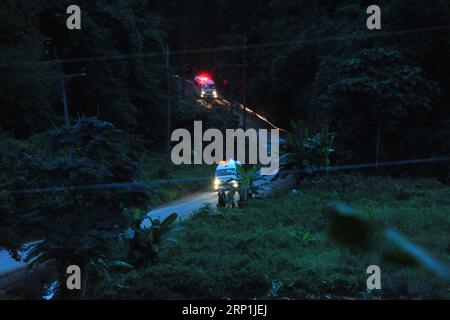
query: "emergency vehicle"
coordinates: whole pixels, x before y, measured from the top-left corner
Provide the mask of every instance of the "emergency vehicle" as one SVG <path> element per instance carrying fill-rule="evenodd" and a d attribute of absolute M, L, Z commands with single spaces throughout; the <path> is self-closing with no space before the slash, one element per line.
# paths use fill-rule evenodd
<path fill-rule="evenodd" d="M 228 161 L 223 161 L 219 162 L 215 172 L 214 187 L 215 190 L 222 190 L 227 188 L 229 183 L 236 188 L 238 187 L 238 181 L 237 181 L 239 174 L 236 166 L 242 164 L 238 161 L 235 161 L 232 159 Z"/>
<path fill-rule="evenodd" d="M 214 82 L 208 74 L 200 74 L 194 78 L 197 96 L 204 99 L 212 98 L 213 99 L 217 99 L 218 97 L 217 91 Z"/>
<path fill-rule="evenodd" d="M 239 177 L 239 173 L 237 169 L 237 165 L 241 165 L 240 161 L 235 161 L 232 159 L 228 161 L 223 161 L 219 162 L 215 172 L 214 189 L 218 191 L 218 206 L 225 207 L 227 203 L 227 195 L 232 195 L 234 194 L 229 192 L 231 188 L 229 187 L 238 188 L 240 183 L 238 181 Z M 238 195 L 237 192 L 234 196 Z"/>

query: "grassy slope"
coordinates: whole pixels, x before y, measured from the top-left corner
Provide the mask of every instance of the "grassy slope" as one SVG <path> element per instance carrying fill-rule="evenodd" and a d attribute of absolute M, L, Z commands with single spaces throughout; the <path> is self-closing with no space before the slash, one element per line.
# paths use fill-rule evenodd
<path fill-rule="evenodd" d="M 448 236 L 450 229 L 450 190 L 436 182 L 427 180 L 413 182 L 379 178 L 362 179 L 347 176 L 339 179 L 323 179 L 304 186 L 303 192 L 287 195 L 278 199 L 254 201 L 246 208 L 223 214 L 210 215 L 204 210 L 192 219 L 183 223 L 187 228 L 179 234 L 177 242 L 166 242 L 158 263 L 144 270 L 131 272 L 116 279 L 119 284 L 107 288 L 101 287 L 102 297 L 129 298 L 247 298 L 282 297 L 299 298 L 350 297 L 365 298 L 366 268 L 372 264 L 380 265 L 382 272 L 382 292 L 376 295 L 385 298 L 430 298 L 435 297 L 450 298 L 449 286 L 444 284 L 426 271 L 399 267 L 386 264 L 376 255 L 366 255 L 336 245 L 327 238 L 327 217 L 323 210 L 330 201 L 341 200 L 377 220 L 387 223 L 449 264 L 450 260 L 450 245 Z M 283 283 L 277 291 L 277 283 Z"/>

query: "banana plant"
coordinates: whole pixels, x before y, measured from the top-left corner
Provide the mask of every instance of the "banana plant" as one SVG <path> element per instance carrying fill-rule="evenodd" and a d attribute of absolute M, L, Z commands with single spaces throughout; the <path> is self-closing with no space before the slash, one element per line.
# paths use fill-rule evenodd
<path fill-rule="evenodd" d="M 334 140 L 335 134 L 328 131 L 327 127 L 323 126 L 321 131 L 313 135 L 304 125 L 297 125 L 294 121 L 292 123 L 293 132 L 288 133 L 286 136 L 286 143 L 284 147 L 284 154 L 281 160 L 281 165 L 294 170 L 297 172 L 296 176 L 299 181 L 300 177 L 298 171 L 313 172 L 315 168 L 329 165 L 330 163 L 329 156 L 335 151 L 332 146 Z"/>
<path fill-rule="evenodd" d="M 249 197 L 254 197 L 252 196 L 258 192 L 258 188 L 255 184 L 256 181 L 261 178 L 258 172 L 258 167 L 254 166 L 246 171 L 242 166 L 238 164 L 237 167 L 238 174 L 236 178 L 228 180 L 226 184 L 229 190 L 230 190 L 227 195 L 227 207 L 234 206 L 235 198 L 236 194 L 240 195 L 239 196 L 239 206 L 241 207 L 245 206 L 247 202 Z"/>
<path fill-rule="evenodd" d="M 141 210 L 137 209 L 134 212 L 132 219 L 132 228 L 127 231 L 125 236 L 130 242 L 128 259 L 131 264 L 136 267 L 140 267 L 145 265 L 154 259 L 159 251 L 162 241 L 173 229 L 173 225 L 179 216 L 175 213 L 172 213 L 163 220 L 149 218 L 151 225 L 146 228 L 142 227 L 143 216 Z"/>

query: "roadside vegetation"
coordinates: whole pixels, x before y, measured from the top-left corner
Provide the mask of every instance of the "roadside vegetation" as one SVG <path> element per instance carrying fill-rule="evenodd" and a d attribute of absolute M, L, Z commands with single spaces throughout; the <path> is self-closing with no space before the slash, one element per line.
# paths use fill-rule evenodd
<path fill-rule="evenodd" d="M 13 0 L 3 0 L 1 13 L 0 76 L 0 152 L 0 248 L 6 248 L 17 259 L 24 243 L 42 240 L 29 256 L 35 268 L 12 291 L 0 292 L 10 298 L 41 299 L 54 281 L 64 282 L 66 265 L 76 263 L 83 267 L 87 285 L 81 293 L 58 292 L 53 298 L 129 299 L 242 298 L 450 298 L 449 285 L 419 267 L 387 263 L 382 248 L 366 253 L 329 240 L 330 203 L 340 201 L 353 208 L 358 216 L 391 226 L 448 265 L 450 261 L 450 170 L 449 161 L 421 165 L 378 168 L 380 162 L 450 156 L 450 45 L 447 27 L 450 16 L 450 2 L 441 0 L 379 1 L 383 11 L 383 29 L 375 36 L 365 28 L 366 1 L 263 0 L 257 5 L 250 1 L 213 0 L 197 3 L 167 0 L 142 1 L 94 0 L 83 3 L 83 27 L 90 32 L 69 32 L 64 22 L 68 1 L 42 0 L 24 3 Z M 203 122 L 203 129 L 238 128 L 236 120 L 223 105 L 200 105 L 180 87 L 181 74 L 188 79 L 207 69 L 213 74 L 220 97 L 244 103 L 288 132 L 282 161 L 283 175 L 295 170 L 293 188 L 282 189 L 276 199 L 254 199 L 256 171 L 241 171 L 240 186 L 231 190 L 241 199 L 236 209 L 227 198 L 223 209 L 205 207 L 172 230 L 176 214 L 163 221 L 152 221 L 148 231 L 139 228 L 146 212 L 160 204 L 210 186 L 214 166 L 200 165 L 171 166 L 167 152 L 171 130 L 178 128 L 192 129 L 194 120 Z M 382 291 L 366 292 L 367 266 L 376 263 L 382 267 Z M 338 174 L 315 168 L 373 163 L 363 174 Z M 71 126 L 63 127 L 64 116 L 58 79 L 67 79 L 66 90 Z"/>
<path fill-rule="evenodd" d="M 329 217 L 327 208 L 330 203 L 337 200 L 347 203 L 363 216 L 396 228 L 410 240 L 422 246 L 445 263 L 450 264 L 450 246 L 448 235 L 450 228 L 450 188 L 433 179 L 422 180 L 394 179 L 387 177 L 367 177 L 355 175 L 345 175 L 313 179 L 304 182 L 302 190 L 276 199 L 253 200 L 243 209 L 231 209 L 224 215 L 209 207 L 202 208 L 192 219 L 183 222 L 184 231 L 177 234 L 174 241 L 166 242 L 156 264 L 151 267 L 114 275 L 114 281 L 98 286 L 91 298 L 136 299 L 183 299 L 224 298 L 241 299 L 284 298 L 327 298 L 342 299 L 346 298 L 373 299 L 383 298 L 410 299 L 450 298 L 449 284 L 422 269 L 387 263 L 377 255 L 364 253 L 338 245 L 328 238 Z M 382 291 L 366 292 L 366 268 L 373 264 L 380 265 L 382 272 Z"/>
<path fill-rule="evenodd" d="M 157 157 L 156 164 L 138 159 L 145 147 L 135 148 L 136 137 L 128 135 L 110 123 L 93 118 L 84 118 L 68 128 L 57 128 L 21 141 L 7 137 L 0 141 L 0 187 L 0 242 L 17 260 L 26 243 L 38 241 L 27 254 L 25 261 L 33 267 L 32 273 L 53 270 L 53 274 L 43 278 L 37 276 L 33 280 L 35 290 L 25 290 L 27 295 L 36 295 L 32 298 L 43 298 L 45 287 L 55 282 L 61 289 L 54 296 L 60 299 L 84 298 L 90 287 L 108 275 L 111 270 L 147 265 L 152 262 L 162 238 L 176 219 L 176 214 L 163 221 L 152 221 L 149 229 L 141 232 L 140 225 L 149 210 L 161 202 L 201 187 L 202 181 L 195 183 L 154 184 L 150 182 L 158 177 L 158 171 L 166 161 Z M 65 290 L 66 267 L 74 263 L 83 267 L 83 288 L 81 292 Z M 189 170 L 185 170 L 184 175 L 199 174 L 191 171 L 196 166 L 190 166 Z M 180 169 L 170 174 L 181 178 Z M 23 293 L 15 291 L 16 297 L 23 297 Z"/>
<path fill-rule="evenodd" d="M 186 194 L 211 187 L 211 181 L 214 174 L 215 166 L 203 164 L 197 165 L 173 165 L 167 162 L 167 157 L 162 153 L 151 153 L 147 152 L 140 159 L 143 169 L 143 177 L 146 182 L 149 190 L 150 205 L 153 206 L 179 198 Z M 171 180 L 170 183 L 165 181 L 169 176 Z"/>

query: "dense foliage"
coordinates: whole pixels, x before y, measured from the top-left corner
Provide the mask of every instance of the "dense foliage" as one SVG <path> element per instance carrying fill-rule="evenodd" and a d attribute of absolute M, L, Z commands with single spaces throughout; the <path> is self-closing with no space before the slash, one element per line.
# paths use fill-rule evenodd
<path fill-rule="evenodd" d="M 373 253 L 369 254 L 335 244 L 328 239 L 328 228 L 330 220 L 328 205 L 333 201 L 342 201 L 352 206 L 357 212 L 358 217 L 389 226 L 393 226 L 410 240 L 419 245 L 447 264 L 450 260 L 448 249 L 448 238 L 450 201 L 448 197 L 450 189 L 433 179 L 416 181 L 394 179 L 387 177 L 364 177 L 352 175 L 315 178 L 303 182 L 303 191 L 288 194 L 281 198 L 251 201 L 245 210 L 233 209 L 224 214 L 218 214 L 207 207 L 203 208 L 193 218 L 182 222 L 186 229 L 178 234 L 176 242 L 167 242 L 160 256 L 159 263 L 151 267 L 125 273 L 114 273 L 115 281 L 98 286 L 93 293 L 92 298 L 123 299 L 280 299 L 285 297 L 293 299 L 412 299 L 449 298 L 448 283 L 423 268 L 406 268 L 401 264 L 388 263 L 382 255 L 382 248 Z M 366 291 L 366 267 L 373 264 L 378 265 L 382 268 L 382 290 Z M 387 248 L 395 250 L 395 246 L 387 244 Z M 353 229 L 349 236 L 359 234 Z M 433 230 L 433 232 L 418 232 L 418 230 Z"/>
<path fill-rule="evenodd" d="M 235 100 L 242 100 L 242 68 L 226 65 L 242 63 L 245 42 L 251 45 L 247 51 L 247 98 L 257 111 L 267 114 L 270 119 L 290 129 L 290 120 L 304 120 L 311 129 L 319 131 L 325 123 L 336 134 L 336 160 L 344 162 L 369 162 L 449 154 L 449 131 L 441 129 L 450 121 L 450 58 L 449 30 L 417 30 L 447 26 L 450 19 L 450 4 L 446 0 L 418 1 L 379 1 L 382 10 L 382 31 L 369 31 L 366 27 L 368 1 L 285 1 L 275 0 L 253 1 L 176 1 L 113 1 L 99 0 L 82 2 L 83 30 L 74 32 L 65 28 L 65 8 L 70 1 L 41 0 L 36 2 L 7 0 L 2 2 L 1 35 L 1 61 L 14 62 L 62 59 L 82 59 L 64 63 L 61 67 L 66 74 L 72 74 L 85 67 L 88 76 L 75 78 L 67 84 L 71 115 L 98 116 L 129 132 L 141 135 L 149 147 L 162 148 L 161 139 L 166 139 L 166 87 L 165 50 L 167 43 L 174 54 L 170 56 L 172 73 L 190 77 L 200 70 L 208 70 L 214 75 L 223 95 L 229 96 L 233 84 Z M 54 76 L 60 73 L 59 63 L 32 64 L 0 68 L 3 82 L 9 85 L 1 87 L 0 102 L 2 109 L 0 127 L 18 137 L 25 137 L 62 123 L 62 110 L 58 83 Z M 173 103 L 173 127 L 185 126 L 187 118 L 184 104 Z M 433 173 L 445 178 L 448 173 L 439 166 Z M 222 47 L 229 46 L 223 50 L 188 51 L 193 49 Z M 411 32 L 390 34 L 388 32 L 415 30 Z M 108 59 L 83 59 L 90 57 L 104 57 Z M 172 93 L 174 103 L 180 98 Z"/>
<path fill-rule="evenodd" d="M 24 240 L 39 240 L 27 257 L 27 261 L 37 264 L 51 262 L 57 265 L 60 283 L 64 283 L 65 269 L 70 265 L 75 264 L 83 267 L 85 278 L 92 269 L 99 269 L 126 255 L 120 248 L 122 234 L 130 225 L 130 219 L 126 214 L 126 209 L 133 207 L 146 207 L 148 197 L 143 184 L 139 180 L 141 175 L 139 163 L 125 147 L 123 133 L 109 123 L 93 119 L 85 119 L 66 129 L 56 129 L 49 132 L 46 138 L 47 145 L 41 145 L 40 151 L 19 154 L 15 169 L 17 174 L 11 181 L 6 180 L 15 192 L 10 195 L 10 206 L 14 213 L 13 220 L 2 214 L 2 219 L 6 220 L 2 227 L 7 231 L 5 235 L 14 234 L 13 238 L 8 238 L 2 243 L 16 254 Z M 119 184 L 127 182 L 126 188 L 103 188 L 108 184 Z M 33 193 L 33 190 L 41 190 L 46 192 Z M 17 242 L 11 243 L 14 238 Z"/>
<path fill-rule="evenodd" d="M 286 166 L 295 170 L 338 163 L 376 162 L 450 155 L 450 2 L 446 0 L 379 0 L 382 11 L 382 30 L 368 31 L 366 25 L 368 0 L 113 0 L 80 1 L 83 30 L 69 31 L 66 26 L 68 0 L 1 0 L 0 9 L 0 243 L 17 257 L 23 243 L 41 239 L 30 256 L 34 263 L 53 263 L 62 278 L 65 266 L 75 263 L 93 271 L 123 259 L 145 270 L 118 275 L 118 283 L 104 281 L 105 291 L 91 294 L 96 297 L 195 298 L 305 296 L 305 291 L 342 296 L 347 292 L 358 292 L 354 274 L 360 259 L 354 255 L 346 261 L 342 252 L 322 240 L 325 223 L 320 215 L 325 202 L 337 197 L 400 227 L 415 240 L 440 252 L 448 252 L 448 189 L 441 186 L 408 188 L 408 183 L 386 180 L 363 181 L 349 177 L 354 187 L 341 191 L 347 183 L 327 178 L 327 189 L 254 205 L 246 197 L 257 174 L 250 170 L 244 175 L 241 188 L 243 211 L 228 210 L 229 215 L 208 216 L 185 223 L 192 229 L 162 257 L 159 267 L 146 269 L 157 253 L 161 236 L 177 218 L 174 214 L 165 222 L 155 222 L 150 231 L 138 229 L 148 206 L 185 194 L 195 182 L 165 186 L 153 183 L 150 195 L 141 179 L 212 175 L 202 166 L 172 168 L 166 157 L 170 130 L 177 128 L 192 128 L 193 120 L 203 120 L 203 129 L 237 127 L 236 119 L 219 104 L 203 108 L 183 92 L 181 78 L 191 79 L 199 71 L 211 72 L 221 95 L 242 101 L 288 131 Z M 388 296 L 449 296 L 440 283 L 419 283 L 423 274 L 394 272 L 393 277 L 403 283 L 389 282 Z M 396 174 L 433 176 L 449 182 L 449 163 L 415 168 L 396 168 Z M 64 127 L 61 80 L 65 83 L 71 126 Z M 124 232 L 130 228 L 135 232 L 124 244 Z M 432 232 L 416 234 L 418 227 Z"/>

